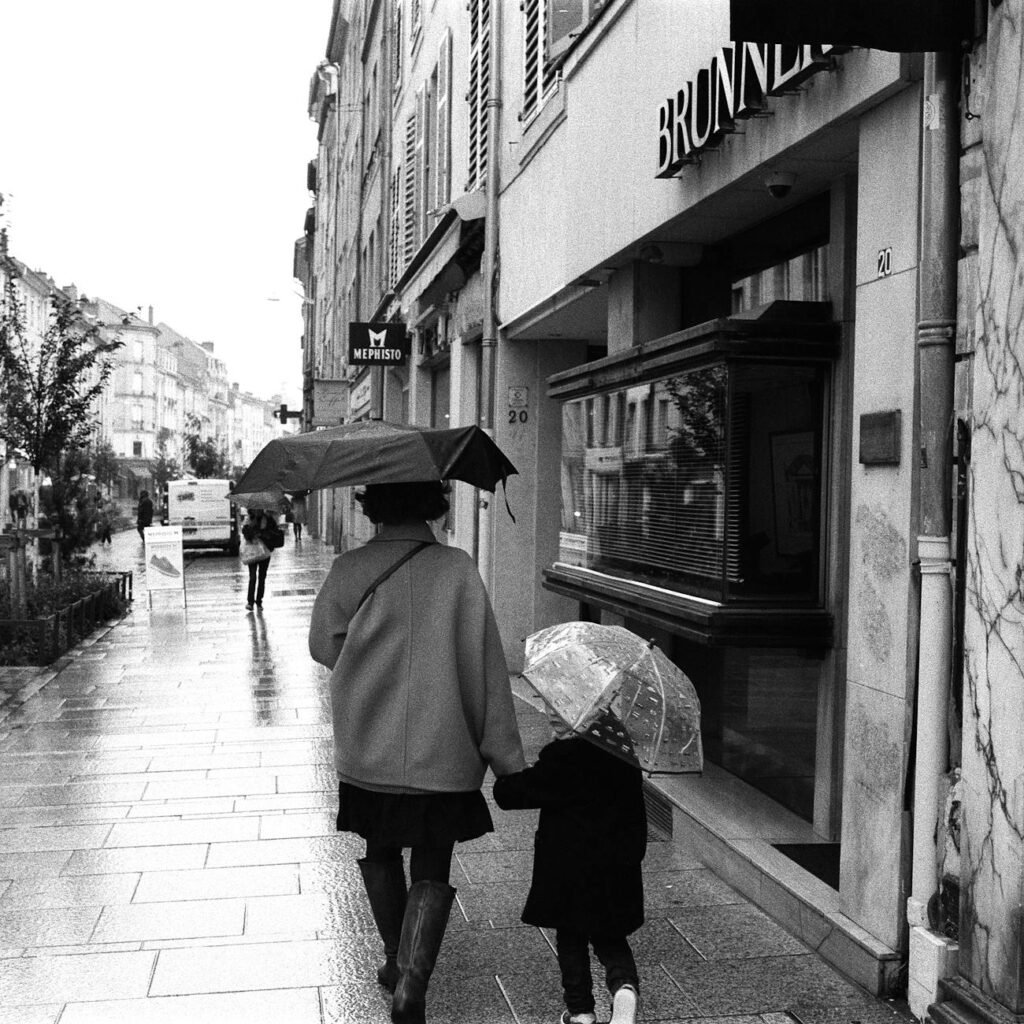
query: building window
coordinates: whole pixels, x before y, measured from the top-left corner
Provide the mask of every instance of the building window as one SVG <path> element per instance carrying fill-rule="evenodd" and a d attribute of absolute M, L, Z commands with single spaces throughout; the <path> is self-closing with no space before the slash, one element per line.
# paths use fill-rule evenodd
<path fill-rule="evenodd" d="M 561 562 L 677 592 L 724 602 L 819 601 L 821 490 L 826 371 L 823 366 L 724 361 L 564 403 L 563 412 Z"/>
<path fill-rule="evenodd" d="M 827 274 L 828 245 L 821 245 L 806 252 L 732 282 L 732 314 L 743 312 L 779 300 L 818 302 L 827 301 L 829 297 Z"/>
<path fill-rule="evenodd" d="M 586 30 L 588 26 L 607 4 L 609 0 L 538 0 L 546 13 L 545 23 L 548 60 L 554 60 L 564 55 L 573 44 Z"/>
<path fill-rule="evenodd" d="M 141 372 L 134 372 L 132 378 L 132 388 L 133 394 L 142 394 L 143 388 L 143 377 Z"/>
<path fill-rule="evenodd" d="M 142 457 L 143 453 L 143 446 L 141 441 L 133 441 L 133 457 Z"/>

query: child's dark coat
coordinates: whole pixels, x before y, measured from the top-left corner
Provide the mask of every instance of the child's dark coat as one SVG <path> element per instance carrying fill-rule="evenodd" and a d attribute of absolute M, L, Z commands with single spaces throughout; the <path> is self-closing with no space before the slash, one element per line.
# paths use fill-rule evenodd
<path fill-rule="evenodd" d="M 580 737 L 554 741 L 541 749 L 537 763 L 521 772 L 496 780 L 493 797 L 502 809 L 540 808 L 531 888 L 521 920 L 535 926 L 573 929 L 592 934 L 628 935 L 644 922 L 643 884 L 641 866 L 646 850 L 647 829 L 640 770 Z"/>

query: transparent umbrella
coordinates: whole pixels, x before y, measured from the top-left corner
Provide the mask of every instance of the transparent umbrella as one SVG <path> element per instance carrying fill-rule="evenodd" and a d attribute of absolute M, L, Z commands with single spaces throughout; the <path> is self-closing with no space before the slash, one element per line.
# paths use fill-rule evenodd
<path fill-rule="evenodd" d="M 659 648 L 623 627 L 573 621 L 542 629 L 527 638 L 525 663 L 522 675 L 547 706 L 580 735 L 637 764 L 649 773 L 682 773 L 703 771 L 703 754 L 700 733 L 700 703 L 691 681 Z"/>

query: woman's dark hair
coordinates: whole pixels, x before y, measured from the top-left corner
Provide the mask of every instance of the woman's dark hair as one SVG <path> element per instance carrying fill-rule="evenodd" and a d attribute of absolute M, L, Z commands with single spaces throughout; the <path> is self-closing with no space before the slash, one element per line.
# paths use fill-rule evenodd
<path fill-rule="evenodd" d="M 393 524 L 416 520 L 434 521 L 445 515 L 449 508 L 448 494 L 450 489 L 448 485 L 440 480 L 367 485 L 362 492 L 357 492 L 355 496 L 360 503 L 363 512 L 374 524 Z"/>

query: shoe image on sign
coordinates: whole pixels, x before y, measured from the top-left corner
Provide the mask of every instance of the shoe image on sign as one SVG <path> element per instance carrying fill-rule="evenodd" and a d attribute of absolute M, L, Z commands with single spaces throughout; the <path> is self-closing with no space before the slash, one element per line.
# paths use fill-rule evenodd
<path fill-rule="evenodd" d="M 155 553 L 150 560 L 150 565 L 166 576 L 175 577 L 181 576 L 179 570 L 166 558 Z"/>

